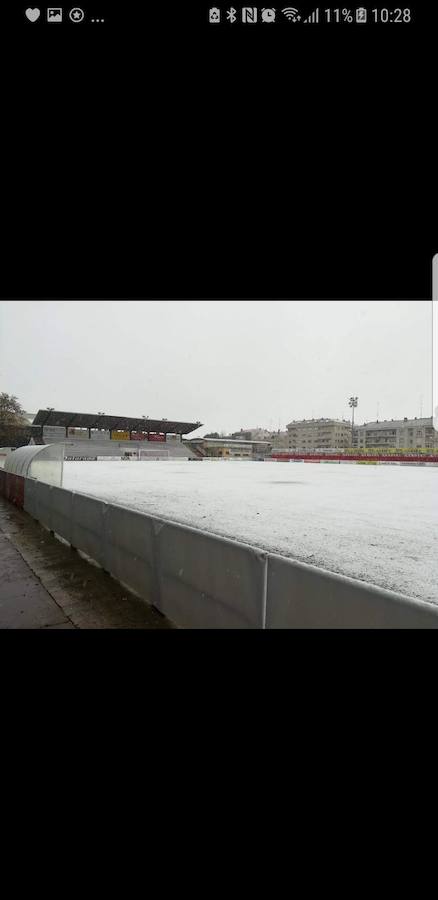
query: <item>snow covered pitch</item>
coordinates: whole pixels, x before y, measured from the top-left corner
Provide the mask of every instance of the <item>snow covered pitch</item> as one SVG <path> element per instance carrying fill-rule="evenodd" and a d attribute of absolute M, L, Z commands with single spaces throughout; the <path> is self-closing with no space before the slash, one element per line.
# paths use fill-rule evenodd
<path fill-rule="evenodd" d="M 66 462 L 64 466 L 64 487 L 226 536 L 423 600 L 438 603 L 438 467 L 375 466 L 209 460 L 197 461 L 164 460 L 153 462 Z"/>

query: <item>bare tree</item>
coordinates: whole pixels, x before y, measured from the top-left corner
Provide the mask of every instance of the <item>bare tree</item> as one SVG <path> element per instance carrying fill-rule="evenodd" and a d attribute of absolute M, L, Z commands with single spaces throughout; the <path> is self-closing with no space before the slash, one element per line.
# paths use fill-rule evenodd
<path fill-rule="evenodd" d="M 19 425 L 28 424 L 24 415 L 24 411 L 18 399 L 15 395 L 10 395 L 4 392 L 0 393 L 0 423 L 3 425 Z"/>

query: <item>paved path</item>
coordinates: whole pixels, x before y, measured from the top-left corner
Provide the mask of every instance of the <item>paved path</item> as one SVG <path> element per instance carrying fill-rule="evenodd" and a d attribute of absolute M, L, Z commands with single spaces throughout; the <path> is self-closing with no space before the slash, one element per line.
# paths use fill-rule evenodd
<path fill-rule="evenodd" d="M 0 497 L 0 629 L 75 629 L 105 628 L 168 629 L 171 624 L 151 607 L 131 594 L 109 576 L 53 537 L 26 513 Z"/>
<path fill-rule="evenodd" d="M 50 595 L 14 546 L 5 532 L 0 530 L 0 627 L 5 629 L 18 628 L 74 628 L 72 623 Z"/>

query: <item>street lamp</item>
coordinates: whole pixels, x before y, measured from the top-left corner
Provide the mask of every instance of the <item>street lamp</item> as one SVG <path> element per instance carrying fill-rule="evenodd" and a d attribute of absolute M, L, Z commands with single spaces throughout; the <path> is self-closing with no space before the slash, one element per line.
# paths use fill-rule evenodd
<path fill-rule="evenodd" d="M 354 411 L 355 409 L 358 405 L 358 397 L 350 397 L 349 400 L 349 406 L 352 410 L 352 418 L 351 439 L 351 445 L 353 448 L 354 421 Z"/>

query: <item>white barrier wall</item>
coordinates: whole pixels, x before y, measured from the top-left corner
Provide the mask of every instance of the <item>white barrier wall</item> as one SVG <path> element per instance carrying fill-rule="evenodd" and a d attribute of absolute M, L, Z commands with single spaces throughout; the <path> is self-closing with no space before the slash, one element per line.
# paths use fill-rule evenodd
<path fill-rule="evenodd" d="M 268 599 L 266 624 L 267 628 L 415 628 L 438 627 L 438 608 L 426 603 L 416 602 L 395 593 L 305 564 L 271 554 L 269 558 L 267 595 Z"/>
<path fill-rule="evenodd" d="M 98 499 L 25 478 L 24 509 L 48 528 L 88 555 L 125 586 L 156 607 L 178 626 L 198 628 L 438 628 L 438 608 L 403 596 L 233 541 L 102 501 Z"/>
<path fill-rule="evenodd" d="M 264 628 L 267 555 L 252 548 L 186 527 L 158 520 L 154 526 L 156 541 L 156 560 L 159 579 L 159 609 L 171 620 L 185 627 L 230 628 Z"/>

